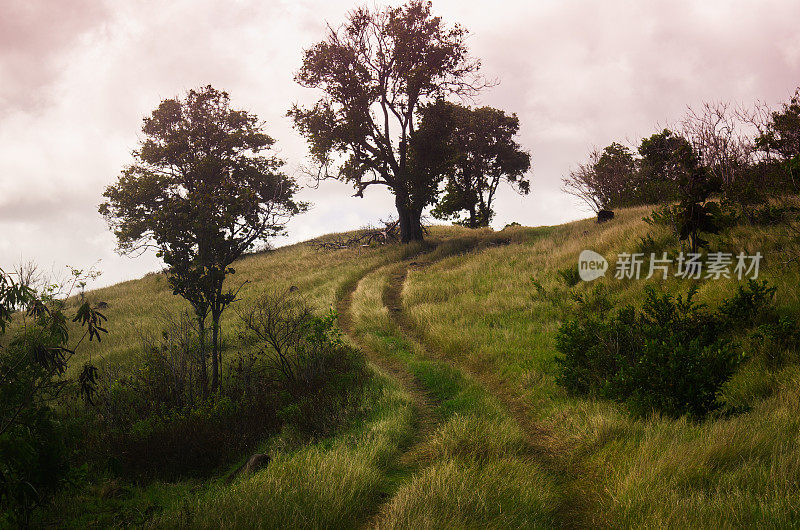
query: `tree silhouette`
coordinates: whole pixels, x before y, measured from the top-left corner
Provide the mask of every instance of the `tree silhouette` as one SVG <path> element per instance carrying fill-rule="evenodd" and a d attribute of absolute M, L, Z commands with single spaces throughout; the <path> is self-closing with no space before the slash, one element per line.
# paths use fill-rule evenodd
<path fill-rule="evenodd" d="M 410 139 L 415 133 L 420 105 L 451 96 L 472 96 L 486 84 L 477 75 L 481 63 L 469 57 L 465 43 L 467 32 L 459 26 L 446 27 L 440 18 L 432 16 L 430 2 L 413 0 L 401 7 L 377 9 L 362 7 L 350 12 L 346 23 L 338 28 L 329 28 L 326 39 L 305 50 L 303 64 L 295 78 L 301 86 L 323 90 L 324 96 L 312 107 L 293 106 L 288 113 L 297 128 L 309 141 L 311 154 L 317 167 L 314 173 L 318 179 L 333 178 L 351 183 L 356 189 L 356 196 L 362 196 L 366 188 L 373 185 L 386 185 L 395 196 L 402 241 L 421 240 L 423 235 L 420 219 L 423 209 L 435 200 L 439 181 L 431 182 L 429 171 L 414 171 L 410 162 Z"/>

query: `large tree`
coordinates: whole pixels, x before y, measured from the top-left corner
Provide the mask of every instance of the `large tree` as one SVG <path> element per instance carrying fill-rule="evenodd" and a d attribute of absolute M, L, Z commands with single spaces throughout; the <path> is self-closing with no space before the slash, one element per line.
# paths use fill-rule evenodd
<path fill-rule="evenodd" d="M 424 130 L 430 120 L 439 123 L 444 115 L 450 124 L 446 138 L 447 150 L 452 162 L 446 173 L 445 194 L 432 212 L 435 217 L 455 220 L 459 223 L 472 228 L 488 226 L 494 214 L 493 203 L 500 182 L 506 182 L 523 195 L 530 192 L 530 184 L 526 176 L 531 166 L 531 156 L 513 139 L 519 129 L 519 120 L 515 114 L 507 115 L 504 111 L 490 107 L 472 108 L 448 102 L 438 102 L 423 109 L 420 130 Z"/>
<path fill-rule="evenodd" d="M 135 162 L 125 168 L 116 183 L 106 189 L 100 210 L 116 234 L 120 253 L 135 253 L 154 246 L 168 267 L 169 280 L 175 294 L 183 296 L 194 308 L 200 335 L 201 381 L 207 391 L 206 317 L 212 316 L 211 389 L 215 390 L 219 382 L 219 322 L 224 309 L 234 300 L 234 292 L 223 287 L 226 276 L 235 271 L 229 266 L 255 244 L 283 232 L 289 218 L 304 209 L 305 205 L 293 199 L 298 186 L 281 171 L 282 161 L 270 152 L 275 141 L 263 132 L 263 124 L 250 112 L 231 108 L 228 93 L 207 86 L 190 92 L 182 99 L 166 99 L 144 120 L 142 141 L 133 154 Z"/>
<path fill-rule="evenodd" d="M 467 31 L 457 25 L 448 28 L 439 17 L 432 16 L 430 1 L 413 0 L 403 6 L 394 8 L 358 8 L 350 13 L 346 22 L 338 28 L 329 28 L 326 38 L 305 51 L 302 66 L 295 76 L 301 86 L 323 90 L 324 96 L 311 108 L 295 105 L 288 113 L 298 129 L 308 139 L 318 178 L 334 178 L 353 184 L 357 196 L 363 196 L 364 189 L 373 185 L 385 185 L 394 193 L 403 242 L 422 239 L 421 215 L 424 208 L 435 200 L 439 182 L 430 182 L 441 176 L 428 168 L 412 167 L 410 160 L 410 139 L 415 133 L 419 107 L 427 102 L 452 96 L 472 96 L 485 85 L 478 76 L 480 62 L 470 58 L 465 43 Z"/>

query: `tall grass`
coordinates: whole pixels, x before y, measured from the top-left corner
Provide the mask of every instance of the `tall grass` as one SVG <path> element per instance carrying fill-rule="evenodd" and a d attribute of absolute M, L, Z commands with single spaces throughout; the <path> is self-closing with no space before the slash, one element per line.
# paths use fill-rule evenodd
<path fill-rule="evenodd" d="M 800 525 L 800 474 L 797 467 L 800 460 L 800 390 L 797 364 L 771 371 L 751 352 L 752 359 L 726 386 L 722 397 L 739 414 L 713 417 L 700 424 L 657 417 L 633 421 L 615 404 L 568 397 L 555 383 L 556 371 L 554 337 L 561 320 L 568 317 L 574 308 L 571 296 L 585 294 L 596 287 L 581 282 L 570 289 L 557 272 L 574 266 L 580 251 L 588 248 L 603 254 L 612 265 L 618 252 L 634 252 L 648 234 L 674 254 L 678 241 L 663 228 L 649 226 L 641 220 L 648 208 L 621 210 L 613 222 L 600 225 L 588 220 L 557 227 L 546 236 L 527 243 L 487 249 L 480 254 L 447 258 L 425 269 L 410 273 L 404 294 L 405 306 L 426 341 L 454 362 L 510 380 L 515 392 L 525 396 L 530 417 L 548 423 L 574 458 L 598 467 L 602 521 L 609 526 L 702 527 L 760 526 L 791 527 Z M 782 227 L 737 227 L 722 233 L 713 243 L 720 249 L 765 254 L 761 277 L 778 287 L 776 302 L 793 315 L 799 314 L 798 288 L 797 244 L 788 240 Z M 673 279 L 612 280 L 613 270 L 593 284 L 605 285 L 619 304 L 642 302 L 644 286 L 655 283 L 671 293 L 685 292 L 690 282 Z M 735 292 L 736 280 L 700 281 L 701 300 L 713 305 Z"/>
<path fill-rule="evenodd" d="M 679 243 L 666 229 L 643 223 L 648 208 L 619 210 L 614 221 L 598 225 L 591 220 L 538 229 L 514 227 L 497 234 L 454 227 L 433 229 L 431 240 L 440 245 L 427 256 L 432 265 L 410 271 L 403 293 L 404 308 L 422 341 L 403 335 L 381 299 L 394 263 L 431 247 L 391 247 L 320 252 L 302 244 L 248 257 L 238 263 L 230 285 L 247 280 L 240 294 L 244 304 L 265 289 L 296 287 L 318 311 L 327 309 L 356 282 L 351 318 L 361 341 L 378 354 L 403 365 L 435 403 L 435 426 L 420 433 L 412 399 L 386 374 L 378 374 L 362 402 L 364 420 L 326 440 L 299 444 L 288 431 L 263 446 L 275 458 L 266 470 L 234 482 L 178 483 L 132 494 L 138 503 L 124 514 L 146 509 L 144 499 L 155 495 L 161 504 L 147 518 L 156 527 L 351 527 L 367 525 L 397 528 L 482 527 L 551 527 L 576 523 L 565 519 L 564 501 L 570 494 L 557 470 L 532 449 L 524 429 L 494 392 L 523 400 L 529 421 L 546 427 L 565 467 L 576 466 L 595 471 L 579 485 L 601 493 L 591 497 L 594 526 L 620 527 L 800 527 L 800 369 L 796 362 L 772 369 L 754 354 L 726 386 L 722 395 L 732 414 L 717 414 L 700 423 L 657 417 L 633 419 L 614 403 L 568 396 L 555 382 L 555 333 L 574 308 L 574 297 L 604 285 L 618 304 L 641 303 L 644 285 L 657 284 L 670 293 L 685 292 L 690 282 L 675 280 L 601 280 L 569 286 L 557 271 L 574 267 L 579 251 L 592 248 L 613 262 L 618 252 L 634 252 L 650 234 L 653 245 L 676 251 Z M 184 302 L 171 294 L 162 275 L 152 276 L 89 293 L 92 300 L 108 302 L 109 335 L 101 345 L 84 349 L 75 366 L 89 356 L 123 365 L 136 359 L 141 332 L 160 333 L 159 312 L 186 309 Z M 788 315 L 800 315 L 798 248 L 778 227 L 749 227 L 728 229 L 712 241 L 718 248 L 766 255 L 761 275 L 778 288 L 776 301 Z M 700 300 L 713 305 L 735 292 L 735 280 L 698 282 Z M 233 310 L 223 320 L 228 353 L 238 348 L 238 326 Z M 503 389 L 487 387 L 469 374 L 487 374 L 504 383 Z M 475 240 L 509 242 L 487 245 L 472 251 Z M 124 524 L 124 520 L 97 517 L 104 524 Z"/>
<path fill-rule="evenodd" d="M 291 450 L 274 452 L 274 458 L 266 469 L 252 476 L 239 479 L 231 485 L 220 484 L 176 506 L 152 523 L 154 527 L 197 528 L 352 528 L 359 526 L 374 505 L 386 479 L 386 470 L 392 463 L 399 448 L 409 436 L 412 428 L 412 407 L 407 395 L 386 377 L 379 377 L 374 380 L 362 406 L 370 412 L 365 422 L 334 438 Z"/>
<path fill-rule="evenodd" d="M 440 419 L 439 426 L 415 448 L 415 463 L 410 474 L 402 480 L 379 512 L 376 525 L 382 528 L 549 527 L 554 525 L 559 496 L 557 480 L 538 465 L 532 455 L 520 428 L 497 400 L 455 366 L 431 358 L 421 346 L 400 333 L 382 302 L 382 296 L 391 268 L 383 268 L 365 277 L 358 286 L 353 299 L 353 311 L 356 328 L 373 349 L 402 362 L 434 399 Z"/>

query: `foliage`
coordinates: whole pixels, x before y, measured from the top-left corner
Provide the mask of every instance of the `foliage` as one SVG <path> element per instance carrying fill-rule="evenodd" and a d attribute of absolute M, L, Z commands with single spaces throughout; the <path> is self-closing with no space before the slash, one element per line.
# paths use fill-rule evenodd
<path fill-rule="evenodd" d="M 635 161 L 629 149 L 615 142 L 600 151 L 595 149 L 590 154 L 588 162 L 580 165 L 567 176 L 562 179 L 563 191 L 579 198 L 592 208 L 596 212 L 606 209 L 611 209 L 636 204 L 635 194 L 636 178 L 636 172 Z"/>
<path fill-rule="evenodd" d="M 729 325 L 735 327 L 749 327 L 762 323 L 766 320 L 771 320 L 775 313 L 771 304 L 777 289 L 769 285 L 766 280 L 759 281 L 750 278 L 745 286 L 739 285 L 734 296 L 722 302 L 720 311 Z"/>
<path fill-rule="evenodd" d="M 783 161 L 796 160 L 800 155 L 800 86 L 787 104 L 785 102 L 780 110 L 772 112 L 765 131 L 756 139 L 757 145 L 763 150 L 777 152 Z"/>
<path fill-rule="evenodd" d="M 0 345 L 0 507 L 10 510 L 19 524 L 26 524 L 33 509 L 42 503 L 61 483 L 68 469 L 66 433 L 53 408 L 53 402 L 72 382 L 64 377 L 70 359 L 85 338 L 101 340 L 101 333 L 107 333 L 103 326 L 106 317 L 93 308 L 85 301 L 79 305 L 73 320 L 86 329 L 82 337 L 71 346 L 64 301 L 56 298 L 42 299 L 28 286 L 21 284 L 0 270 L 0 338 L 2 338 L 17 308 L 25 308 L 14 320 L 9 339 Z M 79 391 L 88 403 L 92 402 L 97 382 L 95 367 L 87 363 L 78 379 Z M 74 276 L 73 287 L 84 280 L 79 270 Z"/>
<path fill-rule="evenodd" d="M 666 204 L 652 212 L 650 216 L 644 218 L 649 224 L 663 224 L 671 227 L 681 241 L 688 241 L 691 252 L 696 252 L 701 248 L 706 248 L 709 242 L 704 238 L 704 234 L 717 233 L 723 224 L 724 213 L 717 202 L 710 200 L 713 193 L 719 190 L 719 185 L 699 163 L 697 155 L 687 143 L 681 143 L 674 154 L 674 168 L 679 202 L 674 205 Z"/>
<path fill-rule="evenodd" d="M 291 409 L 284 413 L 290 415 L 294 424 L 307 433 L 315 434 L 331 431 L 338 423 L 336 410 L 342 408 L 341 398 L 352 395 L 363 384 L 365 377 L 365 365 L 362 356 L 345 344 L 337 327 L 337 315 L 333 311 L 323 317 L 315 316 L 307 304 L 300 298 L 288 292 L 266 292 L 246 311 L 239 314 L 255 348 L 255 356 L 264 362 L 273 381 L 293 397 Z"/>
<path fill-rule="evenodd" d="M 353 411 L 348 402 L 358 398 L 367 374 L 363 356 L 343 343 L 335 326 L 336 314 L 318 317 L 305 305 L 292 297 L 267 294 L 243 317 L 246 329 L 238 356 L 228 364 L 220 390 L 214 396 L 204 396 L 197 385 L 199 377 L 196 360 L 199 348 L 191 317 L 184 314 L 166 321 L 163 333 L 158 337 L 143 337 L 144 354 L 140 362 L 123 372 L 108 367 L 98 392 L 94 432 L 89 436 L 101 457 L 117 472 L 129 477 L 157 477 L 167 479 L 189 476 L 204 476 L 218 470 L 246 451 L 252 452 L 267 436 L 288 425 L 304 436 L 324 436 L 339 427 Z"/>
<path fill-rule="evenodd" d="M 449 97 L 474 95 L 484 84 L 476 77 L 480 64 L 469 57 L 465 43 L 467 32 L 459 26 L 446 27 L 440 18 L 432 15 L 430 1 L 412 0 L 401 7 L 377 8 L 360 7 L 350 13 L 347 22 L 338 28 L 329 27 L 326 39 L 305 50 L 303 64 L 294 79 L 304 87 L 320 89 L 325 94 L 313 107 L 305 108 L 295 105 L 288 112 L 296 127 L 309 142 L 312 157 L 318 168 L 314 173 L 320 178 L 334 178 L 353 184 L 359 197 L 369 185 L 385 185 L 394 193 L 403 242 L 422 239 L 420 219 L 423 208 L 434 201 L 441 176 L 427 167 L 412 168 L 410 161 L 410 141 L 417 124 L 420 105 Z"/>
<path fill-rule="evenodd" d="M 440 119 L 440 115 L 446 116 L 447 131 L 438 139 L 445 144 L 445 153 L 450 157 L 443 196 L 432 212 L 432 216 L 444 219 L 453 219 L 460 224 L 473 228 L 488 226 L 494 214 L 493 203 L 500 182 L 506 182 L 523 195 L 530 192 L 530 181 L 525 177 L 531 166 L 530 157 L 513 138 L 519 131 L 519 120 L 515 114 L 506 115 L 504 111 L 489 107 L 472 108 L 439 100 L 435 104 L 423 107 L 419 127 L 412 139 L 412 147 L 419 143 L 418 135 L 426 135 L 421 143 L 427 146 L 435 144 L 427 137 L 434 137 L 426 131 L 430 121 Z M 412 154 L 416 155 L 420 150 L 414 147 Z M 467 218 L 460 218 L 465 211 Z"/>
<path fill-rule="evenodd" d="M 657 293 L 655 289 L 648 288 L 643 306 L 639 310 L 629 305 L 607 316 L 583 313 L 579 319 L 571 320 L 562 325 L 557 336 L 557 348 L 565 356 L 559 360 L 562 370 L 558 380 L 568 391 L 578 394 L 597 394 L 626 403 L 632 411 L 641 414 L 657 411 L 670 416 L 689 415 L 700 418 L 718 406 L 717 399 L 721 387 L 732 375 L 742 359 L 728 340 L 723 336 L 724 328 L 719 317 L 694 301 L 696 289 L 691 289 L 685 297 Z"/>
<path fill-rule="evenodd" d="M 207 86 L 197 90 L 190 90 L 184 99 L 166 99 L 143 122 L 144 137 L 134 154 L 135 162 L 124 169 L 116 184 L 107 188 L 104 194 L 106 200 L 99 209 L 117 236 L 120 252 L 132 253 L 154 245 L 169 268 L 169 280 L 175 294 L 186 298 L 194 308 L 199 326 L 201 350 L 205 348 L 205 319 L 210 313 L 212 318 L 211 389 L 217 389 L 220 358 L 218 337 L 220 319 L 224 310 L 235 298 L 235 292 L 223 290 L 226 275 L 236 272 L 229 266 L 252 246 L 282 232 L 288 219 L 306 207 L 293 199 L 297 187 L 293 180 L 280 171 L 283 162 L 269 152 L 275 141 L 265 134 L 257 117 L 245 111 L 231 108 L 228 94 Z M 201 354 L 202 374 L 206 378 L 204 350 Z"/>
<path fill-rule="evenodd" d="M 780 313 L 774 304 L 774 297 L 777 289 L 766 282 L 749 279 L 746 285 L 740 285 L 733 297 L 723 301 L 720 310 L 728 327 L 734 332 L 744 330 L 749 332 L 751 342 L 757 352 L 761 352 L 764 361 L 770 368 L 776 368 L 783 364 L 786 352 L 791 349 L 796 349 L 800 341 L 800 328 L 794 318 Z"/>
<path fill-rule="evenodd" d="M 186 476 L 205 476 L 248 451 L 252 452 L 260 441 L 279 427 L 277 412 L 281 404 L 276 388 L 234 362 L 224 374 L 226 380 L 214 396 L 205 396 L 200 388 L 199 349 L 195 323 L 188 313 L 173 316 L 166 315 L 162 320 L 163 330 L 158 336 L 143 335 L 142 340 L 142 357 L 124 369 L 113 366 L 104 366 L 102 382 L 97 391 L 96 406 L 89 417 L 86 437 L 95 455 L 89 455 L 103 467 L 129 478 L 155 477 L 170 479 Z"/>
<path fill-rule="evenodd" d="M 682 163 L 681 156 L 690 147 L 687 140 L 668 129 L 664 129 L 662 132 L 654 134 L 647 138 L 642 139 L 638 151 L 640 155 L 637 193 L 639 200 L 642 204 L 653 204 L 667 202 L 677 197 L 677 185 L 680 180 L 685 169 Z"/>

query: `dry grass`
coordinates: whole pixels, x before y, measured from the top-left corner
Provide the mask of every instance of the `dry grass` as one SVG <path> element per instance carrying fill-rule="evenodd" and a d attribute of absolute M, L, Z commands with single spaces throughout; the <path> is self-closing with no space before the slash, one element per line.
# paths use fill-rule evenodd
<path fill-rule="evenodd" d="M 571 289 L 558 277 L 557 270 L 575 265 L 579 252 L 587 248 L 603 253 L 612 265 L 618 252 L 634 252 L 641 237 L 651 233 L 655 239 L 670 239 L 666 230 L 649 226 L 641 220 L 648 208 L 621 210 L 614 221 L 600 226 L 589 220 L 556 227 L 547 236 L 527 243 L 489 249 L 479 254 L 449 258 L 409 275 L 404 294 L 405 307 L 426 340 L 455 363 L 492 373 L 512 382 L 516 392 L 526 397 L 530 416 L 549 425 L 572 452 L 572 458 L 598 467 L 602 492 L 600 514 L 608 526 L 703 527 L 760 526 L 787 527 L 800 525 L 800 422 L 800 389 L 796 364 L 774 373 L 754 359 L 727 385 L 724 398 L 751 411 L 725 418 L 712 418 L 700 424 L 654 417 L 646 421 L 631 419 L 614 404 L 569 398 L 553 381 L 556 372 L 554 338 L 561 320 L 572 312 L 571 294 L 588 292 L 593 286 L 581 283 Z M 777 303 L 798 315 L 798 267 L 790 258 L 799 254 L 797 245 L 789 244 L 779 228 L 741 227 L 723 233 L 715 243 L 721 248 L 751 253 L 759 250 L 766 256 L 762 276 L 778 287 Z M 645 284 L 659 283 L 670 292 L 685 292 L 689 283 L 676 280 L 621 281 L 608 278 L 596 281 L 607 286 L 620 304 L 640 302 Z M 737 284 L 734 280 L 700 282 L 700 299 L 712 304 L 732 294 Z M 532 278 L 544 288 L 535 288 Z"/>
<path fill-rule="evenodd" d="M 361 341 L 376 353 L 403 365 L 435 403 L 437 422 L 415 445 L 410 463 L 399 459 L 415 433 L 413 399 L 383 373 L 364 406 L 373 411 L 368 420 L 334 439 L 296 449 L 275 449 L 275 461 L 267 470 L 231 486 L 213 486 L 168 508 L 157 526 L 246 527 L 353 527 L 371 521 L 382 527 L 415 528 L 464 527 L 549 527 L 568 524 L 559 508 L 573 491 L 531 448 L 526 431 L 507 405 L 508 398 L 521 399 L 530 423 L 544 425 L 556 441 L 565 467 L 596 470 L 580 487 L 600 494 L 591 497 L 594 525 L 618 527 L 800 527 L 800 369 L 795 363 L 772 371 L 754 358 L 726 386 L 723 397 L 744 412 L 699 423 L 655 417 L 635 421 L 614 403 L 568 397 L 555 383 L 555 333 L 574 308 L 573 295 L 588 293 L 595 285 L 566 286 L 557 271 L 574 266 L 580 251 L 587 248 L 603 254 L 613 265 L 617 252 L 631 252 L 648 232 L 658 241 L 670 242 L 668 231 L 644 224 L 647 207 L 618 211 L 616 220 L 599 226 L 590 219 L 548 229 L 511 228 L 502 232 L 512 243 L 469 252 L 470 241 L 496 236 L 460 228 L 436 228 L 430 240 L 442 244 L 430 256 L 433 265 L 410 270 L 402 295 L 403 308 L 423 344 L 403 334 L 382 300 L 393 264 L 421 248 L 360 249 L 321 253 L 301 244 L 241 260 L 231 284 L 248 280 L 241 293 L 244 304 L 265 289 L 297 287 L 319 311 L 335 306 L 338 297 L 358 282 L 352 298 L 352 324 Z M 110 334 L 100 347 L 86 349 L 82 355 L 126 364 L 138 353 L 141 332 L 159 332 L 159 313 L 186 307 L 168 291 L 163 275 L 150 276 L 90 293 L 91 299 L 109 302 Z M 778 287 L 777 303 L 796 316 L 800 313 L 798 246 L 787 242 L 776 227 L 738 227 L 714 240 L 718 248 L 765 254 L 763 277 Z M 689 282 L 673 280 L 621 281 L 607 278 L 593 283 L 606 285 L 619 304 L 640 302 L 644 285 L 659 283 L 670 292 L 685 292 Z M 736 281 L 701 281 L 699 297 L 712 305 L 735 291 Z M 235 314 L 230 310 L 224 321 L 226 344 L 231 352 L 237 347 Z M 500 390 L 469 374 L 487 374 L 488 380 L 505 382 Z"/>

